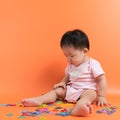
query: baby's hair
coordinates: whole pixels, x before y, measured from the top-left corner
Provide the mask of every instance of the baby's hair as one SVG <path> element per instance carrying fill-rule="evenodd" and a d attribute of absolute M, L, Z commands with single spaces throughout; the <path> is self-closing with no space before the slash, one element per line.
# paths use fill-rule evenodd
<path fill-rule="evenodd" d="M 76 49 L 80 49 L 87 48 L 89 50 L 90 49 L 89 40 L 87 36 L 82 30 L 76 29 L 74 30 L 66 32 L 63 36 L 62 36 L 60 44 L 61 48 L 64 47 L 72 46 Z"/>

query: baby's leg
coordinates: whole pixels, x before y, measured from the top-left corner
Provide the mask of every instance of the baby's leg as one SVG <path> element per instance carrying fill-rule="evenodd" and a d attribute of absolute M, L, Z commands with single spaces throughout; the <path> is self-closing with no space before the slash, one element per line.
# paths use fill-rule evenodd
<path fill-rule="evenodd" d="M 89 114 L 91 111 L 91 103 L 95 100 L 97 95 L 96 92 L 97 91 L 91 90 L 86 90 L 81 94 L 80 99 L 76 104 L 72 111 L 71 110 L 71 115 L 78 116 L 85 116 L 89 115 Z"/>
<path fill-rule="evenodd" d="M 38 106 L 44 103 L 50 103 L 56 101 L 56 99 L 60 97 L 60 98 L 64 98 L 65 96 L 66 89 L 65 89 L 61 87 L 59 88 L 54 89 L 47 93 L 38 97 L 32 98 L 23 99 L 21 102 L 23 105 L 23 106 L 28 107 L 28 106 L 33 107 L 34 106 Z"/>

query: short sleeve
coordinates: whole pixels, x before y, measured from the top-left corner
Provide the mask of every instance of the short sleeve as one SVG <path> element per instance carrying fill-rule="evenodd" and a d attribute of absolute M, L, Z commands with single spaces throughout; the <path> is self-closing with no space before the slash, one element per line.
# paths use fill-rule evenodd
<path fill-rule="evenodd" d="M 92 61 L 91 59 L 91 63 L 89 64 L 91 64 L 91 68 L 93 75 L 95 78 L 103 74 L 105 74 L 105 73 L 103 69 L 98 61 L 93 59 Z"/>

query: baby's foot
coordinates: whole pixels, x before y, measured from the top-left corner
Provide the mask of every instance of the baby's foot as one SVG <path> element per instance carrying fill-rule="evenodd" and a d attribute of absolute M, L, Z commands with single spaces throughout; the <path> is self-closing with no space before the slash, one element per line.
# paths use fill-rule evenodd
<path fill-rule="evenodd" d="M 75 105 L 74 109 L 71 111 L 71 115 L 76 116 L 88 116 L 91 112 L 91 108 L 90 104 L 82 104 L 78 105 Z"/>
<path fill-rule="evenodd" d="M 41 105 L 42 103 L 41 97 L 34 97 L 36 98 L 31 98 L 23 99 L 21 102 L 24 107 L 35 107 Z"/>

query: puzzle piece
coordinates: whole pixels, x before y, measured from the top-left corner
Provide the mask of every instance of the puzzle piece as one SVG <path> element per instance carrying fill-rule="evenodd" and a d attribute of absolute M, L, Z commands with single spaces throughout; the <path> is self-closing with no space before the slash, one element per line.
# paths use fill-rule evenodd
<path fill-rule="evenodd" d="M 110 115 L 114 113 L 115 111 L 116 113 L 117 108 L 120 108 L 118 106 L 115 106 L 111 107 L 104 108 L 101 110 L 97 110 L 96 113 L 101 114 L 102 113 Z"/>

